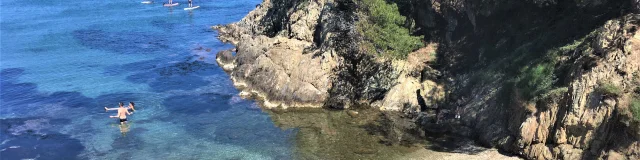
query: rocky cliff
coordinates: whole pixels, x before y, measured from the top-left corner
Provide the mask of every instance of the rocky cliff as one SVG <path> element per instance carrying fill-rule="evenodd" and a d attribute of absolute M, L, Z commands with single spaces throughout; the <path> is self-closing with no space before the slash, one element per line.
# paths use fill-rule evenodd
<path fill-rule="evenodd" d="M 357 3 L 348 0 L 290 1 L 266 0 L 239 22 L 224 26 L 213 27 L 220 32 L 220 39 L 236 45 L 236 56 L 230 51 L 223 51 L 217 58 L 218 62 L 231 76 L 236 85 L 243 90 L 244 95 L 261 99 L 267 108 L 282 107 L 316 107 L 349 108 L 353 106 L 368 106 L 375 102 L 376 106 L 385 110 L 401 110 L 407 102 L 412 106 L 418 106 L 416 91 L 420 89 L 423 93 L 436 92 L 442 88 L 432 81 L 420 81 L 420 74 L 428 58 L 414 56 L 409 58 L 411 62 L 382 59 L 360 52 L 357 45 L 363 39 L 356 30 L 355 24 L 357 20 Z M 387 93 L 392 93 L 394 98 L 385 98 Z"/>
<path fill-rule="evenodd" d="M 452 104 L 464 110 L 461 117 L 465 126 L 475 129 L 479 140 L 486 145 L 495 146 L 534 159 L 590 159 L 595 158 L 618 159 L 638 159 L 639 147 L 638 121 L 631 120 L 630 101 L 638 91 L 639 52 L 634 48 L 637 48 L 638 35 L 636 29 L 640 15 L 628 15 L 617 19 L 608 21 L 601 27 L 590 33 L 580 41 L 574 42 L 575 48 L 563 50 L 555 71 L 560 73 L 556 83 L 558 87 L 543 94 L 538 99 L 527 100 L 519 90 L 524 90 L 516 84 L 504 81 L 508 75 L 500 74 L 486 78 L 489 82 L 472 82 L 484 80 L 475 80 L 464 78 L 467 74 L 458 75 L 460 81 L 465 81 L 456 95 L 462 97 Z M 615 86 L 615 91 L 607 91 L 602 88 L 608 85 Z"/>
<path fill-rule="evenodd" d="M 515 153 L 530 159 L 639 159 L 638 122 L 632 119 L 630 102 L 637 98 L 638 90 L 639 53 L 636 49 L 640 15 L 632 13 L 638 6 L 636 1 L 595 1 L 535 1 L 521 2 L 499 1 L 449 1 L 413 2 L 413 6 L 429 8 L 425 10 L 415 10 L 407 14 L 424 27 L 420 30 L 430 40 L 440 43 L 437 69 L 445 74 L 442 82 L 451 91 L 444 103 L 446 107 L 460 114 L 459 127 L 472 130 L 471 136 L 476 136 L 481 143 Z M 463 135 L 470 131 L 462 131 Z"/>
<path fill-rule="evenodd" d="M 364 52 L 361 46 L 369 39 L 359 31 L 359 23 L 368 18 L 367 10 L 363 8 L 363 1 L 341 0 L 265 0 L 239 22 L 224 26 L 216 26 L 220 39 L 236 46 L 234 50 L 220 52 L 216 60 L 231 77 L 244 96 L 261 100 L 267 108 L 312 107 L 345 108 L 375 108 L 388 111 L 399 111 L 417 120 L 428 131 L 434 128 L 445 129 L 450 134 L 458 134 L 474 138 L 484 145 L 495 147 L 531 159 L 640 159 L 640 125 L 632 107 L 640 95 L 640 27 L 639 0 L 531 0 L 519 1 L 497 0 L 468 1 L 456 0 L 388 0 L 390 4 L 398 6 L 401 14 L 407 17 L 405 25 L 416 35 L 423 35 L 425 47 L 408 54 L 407 59 L 395 59 Z"/>

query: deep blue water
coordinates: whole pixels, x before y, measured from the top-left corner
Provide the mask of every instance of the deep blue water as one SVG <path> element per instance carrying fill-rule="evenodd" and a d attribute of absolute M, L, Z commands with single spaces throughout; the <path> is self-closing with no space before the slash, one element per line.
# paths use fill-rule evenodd
<path fill-rule="evenodd" d="M 255 109 L 255 102 L 240 99 L 228 76 L 215 63 L 215 55 L 218 51 L 232 47 L 217 40 L 215 31 L 211 30 L 210 26 L 238 21 L 258 4 L 261 0 L 195 0 L 194 4 L 202 7 L 191 12 L 183 10 L 187 1 L 175 0 L 183 5 L 172 8 L 162 7 L 162 0 L 152 4 L 142 4 L 138 0 L 82 1 L 36 0 L 3 0 L 0 5 L 0 106 L 0 159 L 162 159 L 290 159 L 296 130 L 282 130 L 275 126 L 267 114 Z M 103 106 L 115 107 L 117 102 L 136 102 L 137 111 L 129 117 L 130 125 L 123 128 L 118 125 L 116 120 L 108 118 L 113 112 L 105 112 Z"/>

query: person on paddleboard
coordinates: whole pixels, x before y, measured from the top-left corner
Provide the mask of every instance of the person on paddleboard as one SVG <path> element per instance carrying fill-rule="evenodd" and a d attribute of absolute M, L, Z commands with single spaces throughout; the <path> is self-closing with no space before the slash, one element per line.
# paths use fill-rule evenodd
<path fill-rule="evenodd" d="M 173 0 L 169 0 L 169 3 L 163 3 L 163 6 L 171 6 L 173 4 L 172 1 Z"/>
<path fill-rule="evenodd" d="M 188 3 L 189 8 L 192 8 L 192 0 L 188 0 L 188 2 L 189 4 Z"/>

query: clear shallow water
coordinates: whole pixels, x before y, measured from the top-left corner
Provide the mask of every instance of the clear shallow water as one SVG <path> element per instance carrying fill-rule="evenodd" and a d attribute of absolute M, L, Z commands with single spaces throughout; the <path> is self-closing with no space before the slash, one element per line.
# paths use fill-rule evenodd
<path fill-rule="evenodd" d="M 216 33 L 210 29 L 210 25 L 231 23 L 240 19 L 256 6 L 261 0 L 195 0 L 201 8 L 191 12 L 182 10 L 187 1 L 175 1 L 182 4 L 172 9 L 161 6 L 161 1 L 148 5 L 129 0 L 93 1 L 7 0 L 3 0 L 0 5 L 0 94 L 0 159 L 36 158 L 41 159 L 275 159 L 290 159 L 297 129 L 281 129 L 275 126 L 267 114 L 256 108 L 255 102 L 240 99 L 228 76 L 214 63 L 215 52 L 231 47 L 216 40 Z M 138 109 L 130 118 L 129 128 L 120 128 L 115 119 L 108 119 L 116 112 L 106 112 L 101 108 L 105 106 L 114 107 L 119 102 L 135 101 Z"/>

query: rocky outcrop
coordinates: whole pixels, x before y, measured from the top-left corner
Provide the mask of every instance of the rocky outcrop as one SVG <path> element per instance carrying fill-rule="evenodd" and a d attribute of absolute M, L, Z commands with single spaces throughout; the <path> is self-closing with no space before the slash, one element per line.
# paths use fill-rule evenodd
<path fill-rule="evenodd" d="M 222 54 L 218 57 L 218 61 L 221 66 L 229 72 L 235 85 L 240 88 L 244 89 L 242 94 L 246 96 L 255 96 L 264 101 L 266 107 L 297 107 L 301 106 L 316 107 L 321 107 L 328 94 L 327 89 L 331 87 L 329 83 L 330 71 L 335 65 L 335 61 L 330 54 L 325 54 L 326 58 L 314 58 L 312 54 L 303 54 L 304 48 L 309 46 L 311 43 L 302 41 L 283 38 L 271 38 L 264 36 L 259 36 L 254 38 L 243 41 L 238 44 L 237 56 L 232 58 L 227 55 Z"/>
<path fill-rule="evenodd" d="M 618 159 L 638 159 L 638 122 L 631 119 L 628 106 L 640 83 L 635 82 L 633 75 L 638 73 L 638 53 L 635 49 L 638 24 L 637 1 L 606 1 L 602 0 L 584 1 L 560 1 L 548 0 L 516 1 L 491 0 L 485 1 L 426 0 L 410 2 L 402 1 L 397 2 L 404 14 L 412 18 L 428 41 L 439 42 L 437 70 L 443 73 L 443 78 L 439 81 L 446 89 L 444 101 L 440 105 L 445 113 L 461 114 L 460 120 L 444 120 L 442 125 L 426 125 L 427 129 L 445 126 L 452 132 L 475 137 L 484 145 L 496 147 L 529 159 L 591 159 L 595 158 Z M 516 84 L 523 77 L 522 72 L 527 67 L 553 62 L 553 88 L 533 100 L 522 94 L 528 89 Z M 600 91 L 607 85 L 619 89 L 619 96 Z"/>
<path fill-rule="evenodd" d="M 489 146 L 494 146 L 520 155 L 529 159 L 638 159 L 640 141 L 636 128 L 640 127 L 637 122 L 631 120 L 628 102 L 638 85 L 632 76 L 640 74 L 640 52 L 636 51 L 640 14 L 629 14 L 620 18 L 608 21 L 601 27 L 593 31 L 570 49 L 559 59 L 557 72 L 566 73 L 563 77 L 558 77 L 560 87 L 543 95 L 541 99 L 530 101 L 518 94 L 520 88 L 510 85 L 505 74 L 499 74 L 495 77 L 487 78 L 494 81 L 478 84 L 468 83 L 470 74 L 462 74 L 454 77 L 463 82 L 449 84 L 451 88 L 459 88 L 452 96 L 462 96 L 447 104 L 464 108 L 461 121 L 475 130 L 480 142 Z M 605 85 L 612 85 L 621 90 L 619 95 L 612 95 L 598 90 Z M 482 70 L 475 70 L 482 73 Z"/>
<path fill-rule="evenodd" d="M 418 101 L 417 91 L 421 91 L 421 96 L 430 97 L 427 103 L 434 103 L 442 94 L 442 87 L 431 81 L 420 78 L 427 61 L 423 55 L 415 55 L 414 61 L 408 62 L 377 58 L 359 51 L 358 46 L 361 37 L 355 30 L 356 10 L 355 3 L 348 0 L 294 1 L 266 0 L 239 22 L 224 26 L 215 26 L 222 41 L 229 42 L 236 46 L 235 57 L 231 51 L 222 51 L 217 58 L 218 64 L 230 74 L 235 85 L 242 90 L 245 97 L 253 97 L 263 101 L 266 108 L 313 107 L 347 108 L 373 105 L 384 110 L 410 110 L 417 111 Z M 438 97 L 431 98 L 430 93 L 437 93 Z M 434 52 L 435 48 L 430 48 L 429 52 Z"/>
<path fill-rule="evenodd" d="M 398 5 L 402 13 L 408 17 L 407 26 L 416 25 L 415 33 L 425 35 L 425 39 L 430 45 L 410 54 L 406 60 L 392 60 L 362 53 L 358 47 L 363 38 L 356 30 L 356 23 L 362 15 L 355 0 L 265 0 L 241 21 L 225 26 L 216 26 L 221 40 L 234 44 L 236 49 L 218 53 L 217 62 L 229 74 L 243 96 L 259 99 L 268 108 L 314 107 L 347 108 L 371 107 L 391 111 L 399 111 L 416 118 L 425 129 L 443 128 L 455 134 L 473 137 L 482 144 L 513 153 L 529 159 L 640 159 L 640 123 L 633 119 L 628 106 L 634 94 L 640 94 L 640 78 L 634 77 L 640 75 L 640 43 L 638 6 L 638 0 L 621 0 L 617 1 L 597 0 L 578 1 L 538 0 L 515 1 L 499 0 L 466 1 L 460 0 L 444 0 L 388 1 Z M 540 79 L 533 79 L 530 86 L 540 87 L 549 86 L 539 96 L 521 85 L 527 71 L 539 66 L 539 74 L 549 67 L 552 73 L 550 82 L 542 83 Z M 614 94 L 601 92 L 603 86 L 615 86 L 621 90 Z M 357 113 L 347 112 L 350 117 L 361 117 Z M 436 108 L 436 113 L 423 113 Z M 394 135 L 403 135 L 393 130 Z"/>
<path fill-rule="evenodd" d="M 445 93 L 443 85 L 438 84 L 431 79 L 422 77 L 422 75 L 437 75 L 437 71 L 427 66 L 428 63 L 433 60 L 433 57 L 423 56 L 435 53 L 435 49 L 437 48 L 437 44 L 431 44 L 426 47 L 409 54 L 407 60 L 396 60 L 392 62 L 393 67 L 399 74 L 396 80 L 396 84 L 388 90 L 383 99 L 372 103 L 371 105 L 381 110 L 394 111 L 402 111 L 406 113 L 416 113 L 429 107 L 433 108 L 444 99 L 444 93 Z"/>
<path fill-rule="evenodd" d="M 628 49 L 640 47 L 637 39 L 640 34 L 636 28 L 640 27 L 640 15 L 632 14 L 617 20 L 608 21 L 598 32 L 594 37 L 594 41 L 589 44 L 594 50 L 576 51 L 576 59 L 589 59 L 581 57 L 594 57 L 596 65 L 590 68 L 575 67 L 572 72 L 573 81 L 569 83 L 568 97 L 564 97 L 567 108 L 558 120 L 554 137 L 555 144 L 561 145 L 567 144 L 577 149 L 583 149 L 586 156 L 603 156 L 610 150 L 621 152 L 630 158 L 638 159 L 640 151 L 638 147 L 639 143 L 640 135 L 625 132 L 630 128 L 639 126 L 619 126 L 622 111 L 628 110 L 628 105 L 618 104 L 622 101 L 628 101 L 621 97 L 610 96 L 595 90 L 605 84 L 611 84 L 620 87 L 626 95 L 633 92 L 637 84 L 632 84 L 633 75 L 640 74 L 640 50 Z M 578 60 L 579 66 L 589 65 L 591 60 Z M 560 157 L 566 154 L 560 151 Z M 617 140 L 623 137 L 622 141 Z"/>
<path fill-rule="evenodd" d="M 277 107 L 322 107 L 328 96 L 328 89 L 331 88 L 330 78 L 338 60 L 332 52 L 313 49 L 315 45 L 313 38 L 317 22 L 321 19 L 320 13 L 327 14 L 326 8 L 330 8 L 325 1 L 272 1 L 266 0 L 240 22 L 224 26 L 214 27 L 219 30 L 221 40 L 233 43 L 237 47 L 236 56 L 231 55 L 230 51 L 224 51 L 218 54 L 217 62 L 230 74 L 235 85 L 243 90 L 242 95 L 257 98 L 263 101 L 266 107 L 270 108 Z"/>

